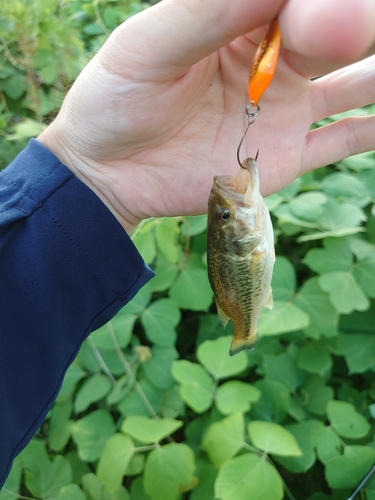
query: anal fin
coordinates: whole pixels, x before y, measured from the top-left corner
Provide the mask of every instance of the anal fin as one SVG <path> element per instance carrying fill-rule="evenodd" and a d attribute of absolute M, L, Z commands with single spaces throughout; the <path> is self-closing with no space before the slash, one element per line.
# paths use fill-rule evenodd
<path fill-rule="evenodd" d="M 217 313 L 218 311 L 218 316 L 223 327 L 224 328 L 226 327 L 229 319 L 223 311 L 217 302 L 216 301 Z"/>

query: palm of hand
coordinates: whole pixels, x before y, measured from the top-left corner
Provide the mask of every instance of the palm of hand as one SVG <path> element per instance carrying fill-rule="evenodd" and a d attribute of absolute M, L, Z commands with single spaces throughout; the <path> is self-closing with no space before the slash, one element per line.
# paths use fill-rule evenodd
<path fill-rule="evenodd" d="M 136 221 L 151 216 L 168 216 L 206 212 L 208 197 L 214 175 L 235 173 L 238 169 L 236 150 L 245 125 L 246 90 L 249 71 L 256 47 L 245 35 L 189 68 L 178 67 L 158 68 L 146 53 L 125 53 L 119 61 L 117 43 L 107 44 L 79 77 L 64 105 L 67 111 L 63 116 L 73 116 L 73 121 L 65 120 L 65 133 L 70 136 L 70 147 L 78 157 L 96 173 L 100 182 L 109 184 L 119 206 Z M 250 128 L 240 157 L 253 156 L 260 148 L 259 165 L 262 194 L 268 195 L 287 185 L 304 172 L 324 164 L 324 135 L 313 142 L 309 130 L 313 122 L 325 116 L 367 103 L 347 102 L 330 106 L 327 97 L 334 90 L 341 90 L 359 69 L 355 69 L 336 84 L 323 78 L 320 82 L 314 82 L 298 73 L 287 61 L 290 54 L 285 50 L 280 58 L 274 82 L 261 99 L 261 114 Z M 341 153 L 332 151 L 327 155 L 327 163 Z M 342 158 L 349 153 L 343 150 Z"/>

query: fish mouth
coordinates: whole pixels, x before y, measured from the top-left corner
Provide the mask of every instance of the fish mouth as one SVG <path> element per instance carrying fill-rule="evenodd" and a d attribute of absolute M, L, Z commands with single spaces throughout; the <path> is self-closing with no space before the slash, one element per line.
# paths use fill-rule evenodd
<path fill-rule="evenodd" d="M 231 200 L 243 203 L 247 201 L 247 194 L 250 183 L 250 175 L 248 171 L 241 168 L 239 172 L 233 176 L 224 175 L 226 176 L 214 176 L 214 188 L 218 193 L 225 197 L 229 197 Z"/>

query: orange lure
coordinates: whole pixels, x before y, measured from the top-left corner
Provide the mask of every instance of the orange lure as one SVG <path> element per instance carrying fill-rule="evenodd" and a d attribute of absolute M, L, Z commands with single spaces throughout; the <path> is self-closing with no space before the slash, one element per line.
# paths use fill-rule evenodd
<path fill-rule="evenodd" d="M 249 100 L 252 105 L 256 106 L 264 92 L 272 81 L 275 72 L 281 44 L 281 33 L 277 17 L 271 23 L 264 39 L 259 46 L 255 56 L 254 61 L 249 80 L 248 88 Z"/>

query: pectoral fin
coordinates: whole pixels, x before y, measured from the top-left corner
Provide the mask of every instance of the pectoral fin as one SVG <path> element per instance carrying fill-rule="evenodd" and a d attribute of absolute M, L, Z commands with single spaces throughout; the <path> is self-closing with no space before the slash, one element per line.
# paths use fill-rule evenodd
<path fill-rule="evenodd" d="M 268 307 L 266 308 L 271 309 L 273 308 L 273 299 L 272 288 L 270 287 L 268 295 L 266 301 L 264 305 L 264 307 Z"/>
<path fill-rule="evenodd" d="M 225 314 L 216 301 L 217 313 L 218 311 L 218 316 L 223 327 L 224 328 L 226 327 L 229 319 Z"/>

